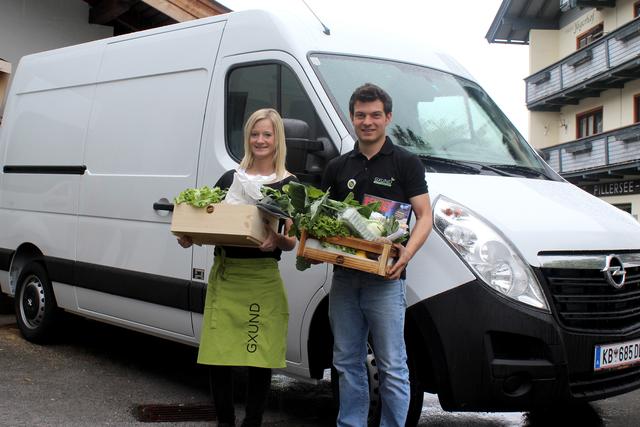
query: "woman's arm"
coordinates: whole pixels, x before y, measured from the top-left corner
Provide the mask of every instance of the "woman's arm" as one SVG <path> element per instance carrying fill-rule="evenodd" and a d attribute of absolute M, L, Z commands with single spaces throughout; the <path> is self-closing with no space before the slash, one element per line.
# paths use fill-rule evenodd
<path fill-rule="evenodd" d="M 292 220 L 287 218 L 285 225 L 284 233 L 282 234 L 275 233 L 268 225 L 265 225 L 268 235 L 267 239 L 265 240 L 259 248 L 262 251 L 267 252 L 271 252 L 278 248 L 284 251 L 290 251 L 294 249 L 296 245 L 296 240 L 295 236 L 289 238 L 288 234 L 292 224 Z"/>

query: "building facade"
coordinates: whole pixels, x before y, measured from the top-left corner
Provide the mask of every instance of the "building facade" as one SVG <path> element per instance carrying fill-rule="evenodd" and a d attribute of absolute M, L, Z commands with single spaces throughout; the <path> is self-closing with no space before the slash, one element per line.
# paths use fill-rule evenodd
<path fill-rule="evenodd" d="M 83 1 L 55 0 L 11 0 L 9 1 L 0 1 L 0 119 L 2 115 L 5 97 L 12 70 L 14 71 L 21 57 L 28 54 L 98 39 L 113 35 L 113 27 L 89 24 L 88 20 L 89 10 L 89 5 Z"/>
<path fill-rule="evenodd" d="M 528 44 L 530 74 L 526 79 L 526 104 L 529 111 L 529 142 L 543 154 L 546 161 L 568 181 L 628 212 L 638 219 L 640 209 L 640 0 L 504 0 L 487 34 L 488 42 Z"/>
<path fill-rule="evenodd" d="M 29 54 L 113 36 L 228 12 L 231 10 L 213 0 L 22 0 L 0 1 L 0 125 L 3 111 L 4 102 L 11 75 L 21 57 Z"/>

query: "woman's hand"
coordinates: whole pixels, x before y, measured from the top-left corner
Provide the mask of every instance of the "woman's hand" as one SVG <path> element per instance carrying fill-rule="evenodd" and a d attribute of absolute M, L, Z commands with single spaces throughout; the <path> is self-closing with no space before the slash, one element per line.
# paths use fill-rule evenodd
<path fill-rule="evenodd" d="M 284 251 L 290 251 L 295 248 L 297 241 L 296 237 L 289 237 L 288 234 L 292 224 L 291 220 L 287 218 L 285 225 L 284 234 L 279 234 L 273 231 L 273 229 L 267 224 L 265 224 L 265 229 L 267 233 L 267 237 L 259 248 L 261 251 L 268 252 L 273 251 L 278 248 Z"/>
<path fill-rule="evenodd" d="M 182 235 L 177 238 L 178 244 L 184 248 L 188 248 L 192 246 L 193 245 L 193 241 L 191 237 L 187 235 Z"/>
<path fill-rule="evenodd" d="M 267 238 L 265 239 L 259 247 L 260 250 L 264 252 L 272 252 L 278 248 L 279 235 L 273 231 L 273 229 L 267 224 L 265 224 L 265 229 L 267 234 Z"/>

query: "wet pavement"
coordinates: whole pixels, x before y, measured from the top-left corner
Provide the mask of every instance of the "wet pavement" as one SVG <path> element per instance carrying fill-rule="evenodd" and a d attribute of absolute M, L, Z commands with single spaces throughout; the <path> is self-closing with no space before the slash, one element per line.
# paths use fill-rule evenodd
<path fill-rule="evenodd" d="M 0 426 L 110 426 L 167 425 L 192 426 L 214 425 L 210 422 L 141 422 L 138 411 L 141 405 L 181 404 L 188 409 L 211 403 L 207 368 L 195 364 L 196 349 L 118 328 L 78 318 L 66 319 L 63 332 L 54 344 L 44 346 L 28 343 L 20 335 L 13 315 L 0 315 Z M 595 403 L 537 413 L 450 413 L 442 410 L 435 395 L 425 394 L 420 426 L 567 426 L 640 426 L 640 390 L 635 392 Z M 264 426 L 334 426 L 335 413 L 329 380 L 324 380 L 317 384 L 309 384 L 275 374 Z M 242 396 L 241 382 L 237 388 L 238 399 Z M 242 418 L 242 405 L 238 405 L 238 417 Z"/>

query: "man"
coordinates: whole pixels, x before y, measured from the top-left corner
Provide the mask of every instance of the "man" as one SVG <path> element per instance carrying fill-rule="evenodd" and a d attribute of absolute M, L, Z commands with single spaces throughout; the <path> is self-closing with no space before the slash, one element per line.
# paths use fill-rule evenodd
<path fill-rule="evenodd" d="M 331 198 L 342 201 L 351 191 L 361 203 L 366 195 L 410 204 L 416 221 L 406 246 L 398 245 L 399 257 L 394 265 L 388 269 L 388 278 L 335 266 L 329 302 L 330 321 L 334 337 L 333 362 L 339 376 L 340 407 L 337 426 L 366 427 L 369 401 L 367 372 L 365 365 L 368 337 L 370 333 L 380 377 L 381 415 L 381 426 L 393 426 L 404 427 L 410 398 L 409 380 L 404 339 L 405 297 L 404 271 L 407 264 L 424 243 L 431 229 L 432 217 L 424 168 L 417 156 L 394 144 L 386 134 L 386 128 L 392 120 L 392 99 L 383 89 L 368 83 L 355 90 L 350 99 L 349 112 L 358 140 L 353 150 L 331 161 L 324 173 L 322 184 L 324 190 L 330 189 Z"/>

